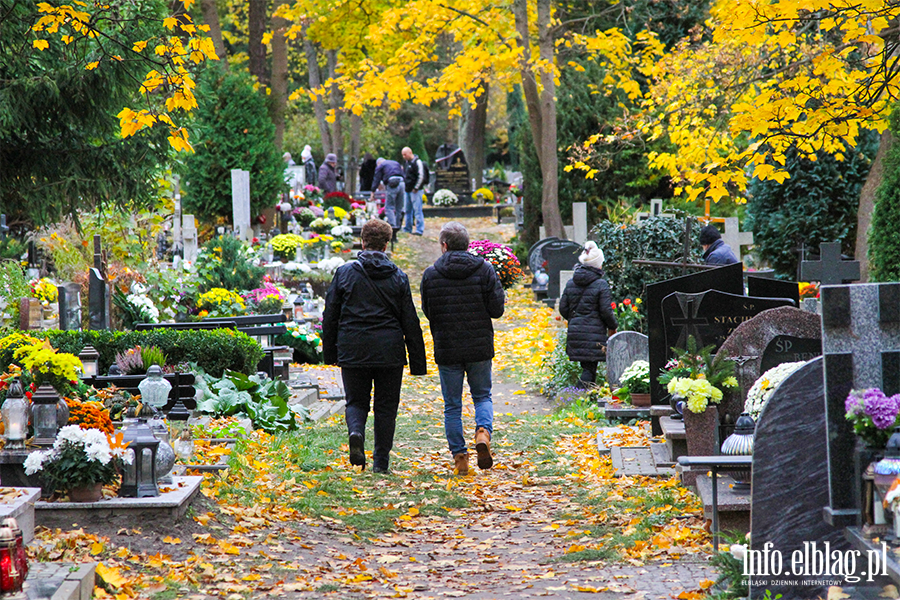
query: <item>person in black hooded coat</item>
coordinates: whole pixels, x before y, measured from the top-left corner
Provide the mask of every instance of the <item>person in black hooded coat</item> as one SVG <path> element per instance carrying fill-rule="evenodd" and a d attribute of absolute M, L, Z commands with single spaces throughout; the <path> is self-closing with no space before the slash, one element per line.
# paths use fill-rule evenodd
<path fill-rule="evenodd" d="M 588 241 L 585 246 L 584 250 L 579 258 L 581 264 L 576 266 L 573 276 L 568 282 L 560 299 L 559 306 L 560 315 L 568 321 L 566 352 L 570 360 L 579 362 L 583 371 L 580 377 L 583 385 L 595 383 L 598 363 L 606 360 L 606 348 L 608 337 L 614 334 L 617 328 L 617 321 L 612 306 L 611 291 L 602 271 L 603 253 L 594 242 Z"/>
<path fill-rule="evenodd" d="M 384 251 L 393 234 L 391 226 L 383 220 L 370 220 L 363 227 L 361 233 L 363 250 L 356 261 L 338 267 L 326 296 L 322 335 L 324 363 L 340 365 L 347 405 L 346 410 L 351 464 L 365 467 L 364 436 L 372 387 L 374 382 L 374 437 L 373 472 L 387 473 L 399 405 L 403 371 L 408 351 L 410 370 L 413 375 L 427 374 L 425 347 L 417 313 L 412 298 L 408 277 L 390 261 Z"/>

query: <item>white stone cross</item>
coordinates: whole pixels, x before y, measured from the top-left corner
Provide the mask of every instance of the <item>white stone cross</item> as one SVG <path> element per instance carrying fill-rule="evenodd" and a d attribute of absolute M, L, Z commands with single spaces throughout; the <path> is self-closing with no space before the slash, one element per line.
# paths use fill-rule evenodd
<path fill-rule="evenodd" d="M 753 233 L 740 231 L 739 217 L 726 217 L 724 220 L 724 232 L 722 236 L 723 241 L 732 249 L 739 261 L 742 260 L 741 247 L 751 245 L 754 243 Z"/>

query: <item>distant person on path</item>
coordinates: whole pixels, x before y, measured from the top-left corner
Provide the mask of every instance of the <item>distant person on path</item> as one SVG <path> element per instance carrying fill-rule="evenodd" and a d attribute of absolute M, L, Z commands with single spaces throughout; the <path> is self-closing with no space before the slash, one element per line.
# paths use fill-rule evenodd
<path fill-rule="evenodd" d="M 310 146 L 306 145 L 302 151 L 301 156 L 303 163 L 306 185 L 311 185 L 315 186 L 317 183 L 317 171 Z"/>
<path fill-rule="evenodd" d="M 581 386 L 585 388 L 596 382 L 597 372 L 599 362 L 605 362 L 607 341 L 617 330 L 617 320 L 612 307 L 612 300 L 610 288 L 602 270 L 604 259 L 603 251 L 592 241 L 587 241 L 579 258 L 580 264 L 576 266 L 572 277 L 567 284 L 560 299 L 559 314 L 568 321 L 566 352 L 569 359 L 580 363 L 582 370 L 580 378 Z"/>
<path fill-rule="evenodd" d="M 337 158 L 335 154 L 329 153 L 326 157 L 324 163 L 320 166 L 318 174 L 318 187 L 322 189 L 324 195 L 337 191 Z"/>
<path fill-rule="evenodd" d="M 451 222 L 443 225 L 439 238 L 442 255 L 433 265 L 425 270 L 421 285 L 422 309 L 429 322 L 434 342 L 434 359 L 438 366 L 444 406 L 445 433 L 458 475 L 468 475 L 469 456 L 462 422 L 462 404 L 463 378 L 467 379 L 475 409 L 475 445 L 478 467 L 485 470 L 493 465 L 490 444 L 493 428 L 493 419 L 491 370 L 494 353 L 494 336 L 492 321 L 504 314 L 505 294 L 493 266 L 482 258 L 467 252 L 469 237 L 466 228 L 459 223 Z"/>
<path fill-rule="evenodd" d="M 402 214 L 404 198 L 404 178 L 402 166 L 396 161 L 379 157 L 376 162 L 376 168 L 374 173 L 372 191 L 378 190 L 381 185 L 386 189 L 385 210 L 385 216 L 389 224 L 393 227 L 399 229 L 402 224 Z"/>
<path fill-rule="evenodd" d="M 704 251 L 703 258 L 707 265 L 726 265 L 740 262 L 730 247 L 721 239 L 721 235 L 716 227 L 710 224 L 701 229 L 699 239 L 701 245 Z"/>
<path fill-rule="evenodd" d="M 391 262 L 384 252 L 393 234 L 391 227 L 385 221 L 374 219 L 366 222 L 361 231 L 362 249 L 358 259 L 338 268 L 326 296 L 326 303 L 323 319 L 323 353 L 325 363 L 340 365 L 347 405 L 345 411 L 349 440 L 349 459 L 351 464 L 365 468 L 366 460 L 364 450 L 365 430 L 370 404 L 370 395 L 374 384 L 374 437 L 373 472 L 387 473 L 398 411 L 403 373 L 408 351 L 410 370 L 413 375 L 427 374 L 425 346 L 407 275 Z"/>
<path fill-rule="evenodd" d="M 405 190 L 407 194 L 404 211 L 406 220 L 403 231 L 421 236 L 424 232 L 423 195 L 423 188 L 426 182 L 425 178 L 426 170 L 421 160 L 415 155 L 409 147 L 403 147 L 401 154 L 406 162 L 405 177 Z M 413 221 L 415 221 L 415 233 L 413 229 Z"/>
<path fill-rule="evenodd" d="M 362 161 L 361 162 L 359 171 L 360 185 L 360 192 L 369 192 L 374 191 L 373 185 L 374 175 L 377 166 L 377 162 L 370 152 L 366 152 Z"/>
<path fill-rule="evenodd" d="M 286 164 L 286 167 L 290 167 L 296 165 L 295 161 L 292 158 L 292 156 L 290 152 L 285 152 L 283 155 L 283 159 Z"/>

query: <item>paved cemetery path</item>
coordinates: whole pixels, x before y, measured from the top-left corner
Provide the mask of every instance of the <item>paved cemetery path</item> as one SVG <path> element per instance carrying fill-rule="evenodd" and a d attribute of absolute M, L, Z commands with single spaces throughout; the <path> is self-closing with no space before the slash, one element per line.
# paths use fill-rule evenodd
<path fill-rule="evenodd" d="M 495 397 L 494 469 L 482 472 L 473 466 L 469 477 L 455 477 L 443 433 L 440 384 L 432 362 L 429 376 L 405 379 L 390 476 L 375 475 L 349 466 L 342 418 L 335 416 L 311 426 L 306 436 L 333 436 L 335 447 L 321 450 L 325 467 L 284 474 L 277 465 L 281 446 L 265 438 L 242 458 L 261 497 L 237 503 L 230 487 L 238 485 L 235 474 L 207 481 L 204 493 L 183 523 L 82 523 L 87 532 L 45 534 L 49 549 L 54 543 L 92 550 L 90 533 L 108 537 L 98 558 L 128 581 L 107 587 L 110 596 L 238 600 L 245 598 L 524 598 L 663 599 L 698 590 L 702 580 L 716 579 L 703 554 L 686 548 L 690 536 L 703 538 L 702 523 L 693 515 L 667 514 L 663 505 L 647 510 L 662 514 L 652 529 L 660 536 L 672 534 L 654 549 L 622 549 L 623 561 L 610 560 L 609 551 L 592 550 L 599 534 L 634 528 L 636 521 L 622 522 L 603 501 L 644 483 L 630 478 L 604 488 L 596 482 L 612 481 L 608 459 L 597 458 L 592 438 L 597 429 L 576 419 L 551 425 L 547 414 L 554 408 L 533 386 L 523 385 L 535 367 L 521 345 L 529 339 L 552 339 L 556 321 L 521 291 L 511 291 L 508 313 L 498 322 Z M 402 236 L 393 257 L 410 276 L 416 300 L 422 271 L 438 256 L 437 235 L 441 222 L 429 218 L 424 236 Z M 507 240 L 513 231 L 488 219 L 466 219 L 474 239 Z M 394 511 L 387 528 L 364 531 L 362 523 L 386 510 Z M 468 397 L 464 415 L 467 438 L 474 436 L 472 404 Z M 431 343 L 426 321 L 422 320 L 430 353 Z M 339 507 L 323 511 L 316 501 Z M 327 478 L 344 488 L 321 484 Z"/>

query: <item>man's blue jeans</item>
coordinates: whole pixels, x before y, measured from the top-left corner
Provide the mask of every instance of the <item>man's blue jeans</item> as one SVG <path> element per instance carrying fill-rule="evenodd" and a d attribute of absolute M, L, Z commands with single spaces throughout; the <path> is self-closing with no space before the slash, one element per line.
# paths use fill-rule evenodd
<path fill-rule="evenodd" d="M 484 427 L 488 432 L 492 432 L 493 412 L 491 393 L 491 360 L 452 365 L 438 365 L 444 405 L 445 432 L 451 454 L 455 455 L 467 451 L 462 422 L 462 404 L 463 378 L 467 378 L 475 409 L 475 418 L 476 428 Z"/>
<path fill-rule="evenodd" d="M 407 233 L 412 233 L 413 221 L 415 218 L 416 233 L 421 236 L 424 232 L 423 195 L 422 189 L 416 192 L 410 192 L 406 193 L 405 208 L 406 219 L 402 229 Z"/>
<path fill-rule="evenodd" d="M 391 226 L 399 229 L 402 224 L 402 216 L 405 194 L 405 189 L 402 180 L 397 186 L 393 188 L 386 186 L 385 215 L 388 222 Z"/>

